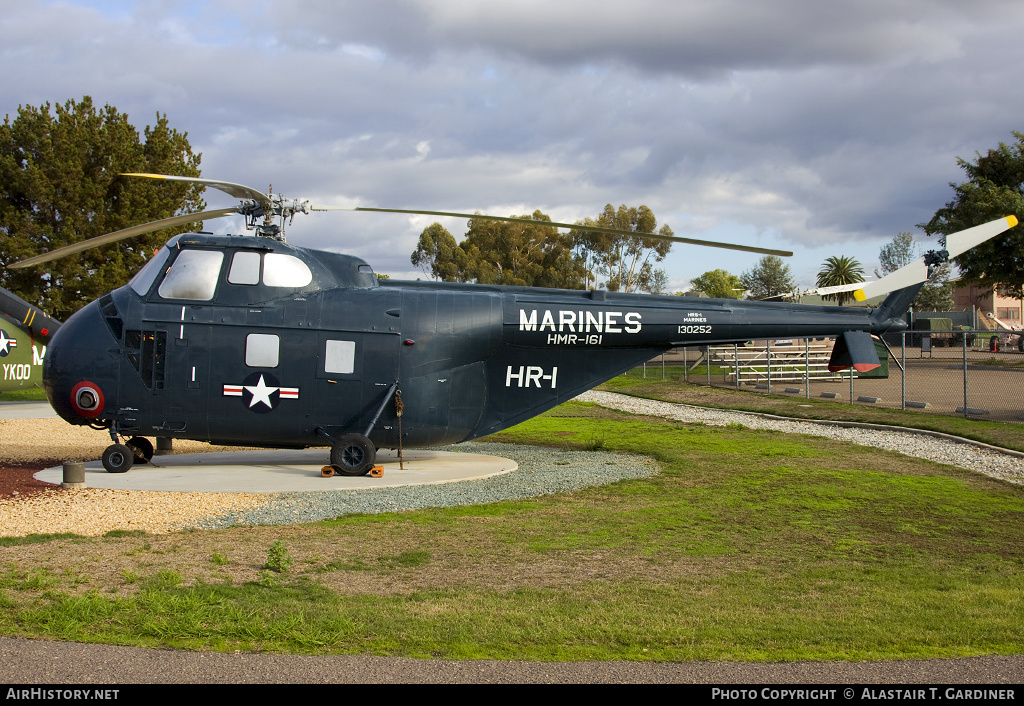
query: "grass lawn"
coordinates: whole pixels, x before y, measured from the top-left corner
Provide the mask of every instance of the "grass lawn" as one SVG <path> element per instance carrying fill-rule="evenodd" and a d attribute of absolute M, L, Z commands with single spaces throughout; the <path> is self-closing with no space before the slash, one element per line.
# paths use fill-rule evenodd
<path fill-rule="evenodd" d="M 864 422 L 937 431 L 1024 452 L 1024 424 L 982 421 L 955 416 L 882 408 L 788 395 L 770 395 L 682 382 L 683 369 L 680 365 L 667 367 L 665 379 L 661 377 L 661 367 L 649 366 L 648 377 L 644 378 L 640 368 L 606 382 L 594 389 L 665 401 L 708 407 L 766 413 L 797 418 Z M 703 367 L 698 374 L 690 373 L 690 379 L 700 384 L 704 379 Z"/>
<path fill-rule="evenodd" d="M 41 388 L 26 388 L 22 389 L 6 391 L 0 392 L 0 402 L 23 401 L 47 401 L 45 391 Z"/>
<path fill-rule="evenodd" d="M 1024 601 L 1021 590 L 1024 537 L 1024 489 L 958 469 L 825 439 L 730 427 L 694 426 L 614 412 L 590 404 L 570 403 L 493 438 L 505 442 L 590 447 L 651 455 L 662 471 L 650 478 L 515 502 L 340 518 L 316 524 L 183 532 L 170 535 L 123 533 L 103 538 L 40 537 L 0 544 L 0 632 L 11 635 L 196 649 L 401 655 L 415 657 L 541 660 L 849 660 L 1021 653 L 1024 649 Z"/>

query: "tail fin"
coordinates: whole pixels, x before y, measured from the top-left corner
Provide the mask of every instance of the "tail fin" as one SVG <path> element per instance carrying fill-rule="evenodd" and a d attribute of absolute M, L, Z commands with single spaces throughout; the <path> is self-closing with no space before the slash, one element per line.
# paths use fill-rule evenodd
<path fill-rule="evenodd" d="M 902 323 L 898 324 L 909 309 L 914 299 L 923 286 L 923 281 L 910 286 L 891 292 L 875 310 L 871 317 L 873 326 L 876 333 L 883 333 L 891 328 L 898 330 L 905 328 Z"/>

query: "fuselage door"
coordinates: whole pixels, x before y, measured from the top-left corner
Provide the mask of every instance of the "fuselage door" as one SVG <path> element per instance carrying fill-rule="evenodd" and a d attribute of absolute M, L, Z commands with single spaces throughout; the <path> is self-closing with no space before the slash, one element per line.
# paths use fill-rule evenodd
<path fill-rule="evenodd" d="M 363 434 L 372 425 L 371 439 L 377 447 L 395 447 L 398 442 L 397 419 L 393 384 L 401 378 L 399 355 L 401 336 L 397 333 L 382 333 L 359 331 L 331 331 L 319 333 L 316 377 L 317 395 L 316 417 L 331 435 L 353 432 Z"/>

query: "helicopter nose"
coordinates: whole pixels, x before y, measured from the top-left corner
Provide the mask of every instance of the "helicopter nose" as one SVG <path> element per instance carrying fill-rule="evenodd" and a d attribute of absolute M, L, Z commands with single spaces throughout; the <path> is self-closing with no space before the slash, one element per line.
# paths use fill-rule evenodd
<path fill-rule="evenodd" d="M 86 424 L 102 422 L 106 418 L 113 418 L 116 411 L 116 400 L 119 342 L 115 337 L 111 327 L 101 314 L 98 304 L 94 301 L 69 318 L 50 341 L 44 360 L 43 376 L 46 393 L 51 406 L 63 419 L 74 424 Z"/>

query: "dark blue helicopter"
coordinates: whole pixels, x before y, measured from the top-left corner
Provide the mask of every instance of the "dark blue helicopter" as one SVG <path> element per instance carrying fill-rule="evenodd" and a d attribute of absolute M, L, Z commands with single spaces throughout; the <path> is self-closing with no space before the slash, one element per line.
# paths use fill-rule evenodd
<path fill-rule="evenodd" d="M 760 338 L 839 336 L 829 368 L 869 369 L 880 365 L 870 336 L 905 329 L 903 316 L 929 271 L 921 261 L 869 285 L 858 285 L 858 298 L 896 289 L 875 309 L 484 285 L 378 280 L 370 266 L 358 257 L 292 246 L 283 241 L 281 226 L 271 221 L 323 209 L 227 182 L 158 175 L 135 175 L 202 183 L 242 199 L 239 206 L 170 218 L 107 235 L 11 265 L 25 267 L 135 235 L 206 218 L 241 212 L 258 237 L 182 234 L 170 239 L 127 285 L 109 293 L 72 315 L 50 340 L 42 375 L 50 405 L 69 423 L 108 429 L 113 443 L 102 455 L 107 471 L 123 472 L 154 454 L 147 437 L 184 438 L 222 444 L 290 448 L 329 446 L 332 467 L 347 475 L 365 475 L 374 464 L 376 449 L 445 445 L 493 433 L 531 418 L 673 347 L 743 342 Z M 950 258 L 1016 224 L 1011 216 L 948 237 L 947 253 Z M 772 254 L 792 253 L 670 236 L 670 240 Z M 513 218 L 390 209 L 343 209 L 460 216 L 508 221 Z M 580 225 L 544 223 L 585 230 Z"/>

